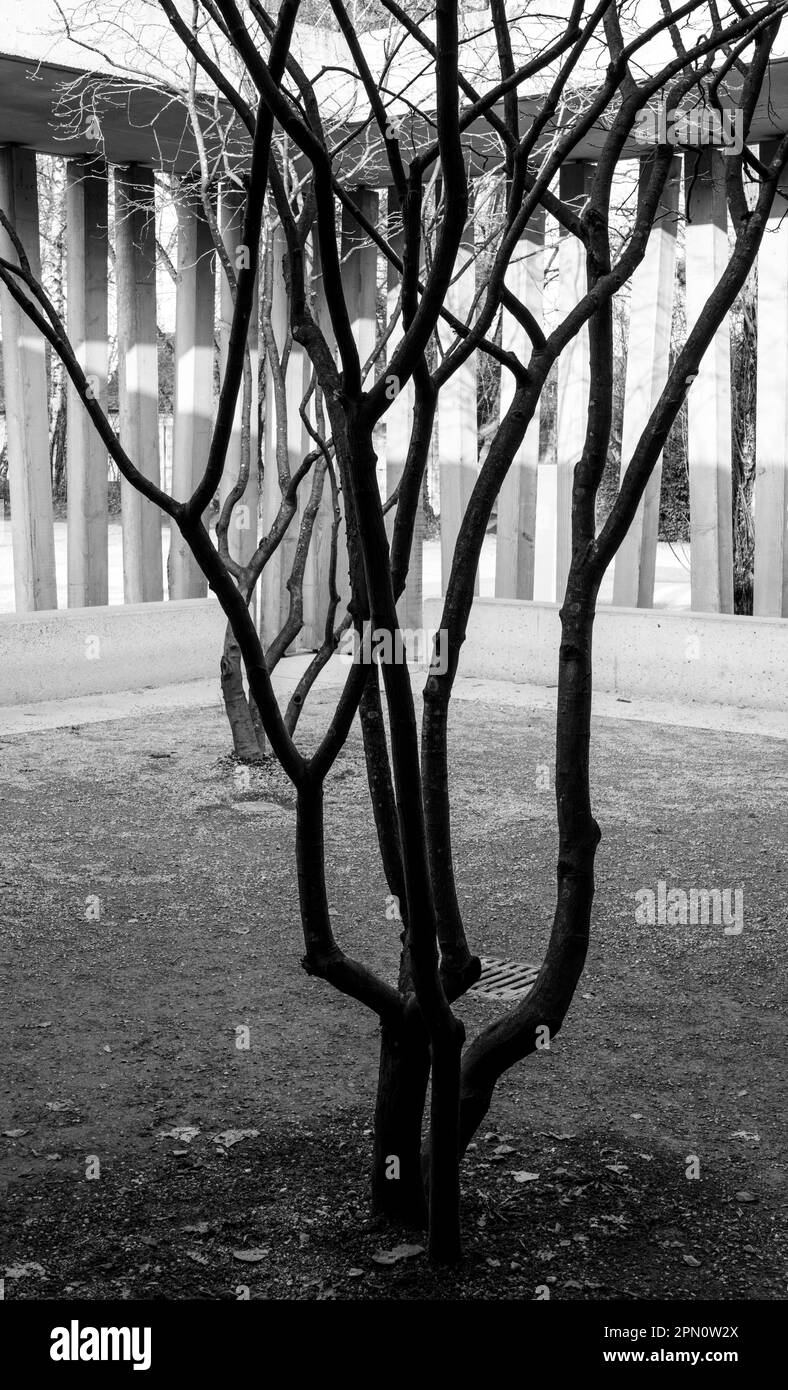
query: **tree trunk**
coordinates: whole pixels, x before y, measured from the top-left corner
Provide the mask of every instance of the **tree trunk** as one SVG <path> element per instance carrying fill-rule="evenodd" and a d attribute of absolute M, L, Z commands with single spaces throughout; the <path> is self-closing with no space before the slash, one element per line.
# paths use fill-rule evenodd
<path fill-rule="evenodd" d="M 432 1085 L 430 1131 L 429 1192 L 429 1257 L 435 1264 L 455 1265 L 461 1257 L 460 1198 L 459 1166 L 460 1162 L 459 1123 L 461 1053 L 465 1035 L 464 1025 L 454 1018 L 450 1027 L 436 1032 L 432 1039 Z"/>
<path fill-rule="evenodd" d="M 256 736 L 258 747 L 260 754 L 265 754 L 268 750 L 268 746 L 261 716 L 258 707 L 250 691 L 248 698 L 248 703 L 251 720 Z"/>
<path fill-rule="evenodd" d="M 264 752 L 264 746 L 260 742 L 243 685 L 240 649 L 228 624 L 220 667 L 221 688 L 226 713 L 232 734 L 234 751 L 237 757 L 245 762 L 259 762 Z"/>
<path fill-rule="evenodd" d="M 437 918 L 429 864 L 415 708 L 409 670 L 390 653 L 381 662 L 387 704 L 391 761 L 405 893 L 405 946 L 408 974 L 430 1043 L 432 1082 L 430 1137 L 431 1154 L 428 1202 L 430 1259 L 440 1263 L 456 1263 L 461 1253 L 459 1218 L 459 1079 L 464 1028 L 452 1013 L 439 973 Z M 348 431 L 353 440 L 350 479 L 366 580 L 372 628 L 397 636 L 400 630 L 389 563 L 389 551 L 376 476 L 376 456 L 369 427 L 351 417 Z"/>
<path fill-rule="evenodd" d="M 422 1126 L 430 1068 L 429 1042 L 415 999 L 411 998 L 401 1023 L 389 1022 L 381 1024 L 380 1060 L 375 1119 L 372 1182 L 372 1213 L 394 1223 L 418 1230 L 426 1229 L 428 1219 L 427 1202 L 421 1164 Z"/>

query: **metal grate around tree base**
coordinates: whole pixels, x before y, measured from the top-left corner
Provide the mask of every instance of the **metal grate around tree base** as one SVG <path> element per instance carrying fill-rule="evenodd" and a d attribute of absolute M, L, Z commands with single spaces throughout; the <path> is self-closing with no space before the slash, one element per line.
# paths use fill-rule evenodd
<path fill-rule="evenodd" d="M 511 1001 L 522 998 L 530 989 L 539 972 L 538 966 L 493 958 L 481 957 L 482 971 L 479 981 L 471 987 L 470 991 L 492 999 Z"/>

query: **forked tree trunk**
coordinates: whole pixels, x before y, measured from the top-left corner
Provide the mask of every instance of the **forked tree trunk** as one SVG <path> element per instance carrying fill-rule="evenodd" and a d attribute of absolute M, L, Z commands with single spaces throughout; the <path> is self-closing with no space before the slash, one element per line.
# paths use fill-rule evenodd
<path fill-rule="evenodd" d="M 429 1250 L 433 1262 L 451 1264 L 460 1258 L 459 1191 L 459 1115 L 460 1059 L 465 1030 L 452 1013 L 438 972 L 437 925 L 429 867 L 415 711 L 408 671 L 389 656 L 381 663 L 388 713 L 392 777 L 390 789 L 384 789 L 377 774 L 381 739 L 376 711 L 368 704 L 363 720 L 367 766 L 379 840 L 386 846 L 387 877 L 400 876 L 395 861 L 400 860 L 405 940 L 399 991 L 406 1008 L 418 1009 L 429 1044 L 432 1079 L 428 1200 Z M 395 633 L 398 625 L 388 546 L 376 476 L 376 457 L 371 428 L 356 417 L 348 421 L 350 481 L 372 627 Z M 394 1102 L 407 1073 L 396 1062 L 390 1075 L 391 1058 L 384 1053 L 382 1083 L 379 1093 L 379 1133 L 384 1136 L 393 1116 L 402 1113 Z M 409 1190 L 413 1192 L 420 1163 L 415 1163 L 415 1112 L 407 1110 L 410 1136 L 398 1132 L 396 1142 L 407 1142 Z M 380 1182 L 378 1162 L 375 1169 L 376 1187 Z"/>

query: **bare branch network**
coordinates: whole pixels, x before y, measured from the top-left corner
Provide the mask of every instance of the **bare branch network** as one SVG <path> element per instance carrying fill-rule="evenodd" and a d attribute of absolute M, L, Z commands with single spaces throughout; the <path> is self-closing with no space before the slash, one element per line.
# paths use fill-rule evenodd
<path fill-rule="evenodd" d="M 178 274 L 202 275 L 218 257 L 221 300 L 219 397 L 198 476 L 178 460 L 170 494 L 150 472 L 137 435 L 114 429 L 91 375 L 4 208 L 3 290 L 44 335 L 127 487 L 170 517 L 180 539 L 179 562 L 213 590 L 228 620 L 221 678 L 237 752 L 251 758 L 270 748 L 297 790 L 295 852 L 306 970 L 359 1001 L 381 1020 L 381 1051 L 372 1176 L 374 1210 L 418 1227 L 428 1221 L 431 1256 L 446 1263 L 460 1257 L 459 1164 L 503 1074 L 560 1031 L 584 967 L 592 915 L 597 827 L 589 790 L 593 619 L 602 577 L 625 539 L 704 354 L 754 266 L 788 156 L 788 136 L 756 151 L 749 134 L 787 4 L 699 0 L 642 7 L 620 0 L 540 6 L 495 0 L 483 12 L 446 0 L 415 8 L 384 0 L 353 15 L 341 0 L 321 8 L 284 0 L 276 16 L 257 0 L 152 1 L 134 10 L 100 4 L 68 17 L 70 37 L 94 56 L 96 69 L 61 94 L 64 131 L 93 127 L 97 159 L 107 110 L 126 101 L 130 121 L 140 81 L 187 112 L 182 151 L 160 160 L 179 210 Z M 544 963 L 526 998 L 469 1042 L 453 1005 L 481 973 L 461 909 L 462 870 L 452 847 L 448 733 L 451 704 L 487 524 L 516 471 L 548 378 L 579 346 L 588 366 L 582 445 L 568 478 L 567 533 L 558 545 L 561 612 L 555 770 L 558 840 L 556 910 Z M 675 216 L 675 123 L 701 110 L 723 122 L 734 106 L 740 138 L 715 159 L 733 234 L 719 276 L 691 315 L 683 344 L 628 455 L 618 494 L 600 531 L 595 505 L 612 435 L 614 303 L 643 262 L 654 230 Z M 407 646 L 411 561 L 439 401 L 462 403 L 463 372 L 477 353 L 500 369 L 502 410 L 473 483 L 461 495 L 437 642 L 418 713 Z M 344 954 L 328 912 L 323 789 L 356 719 L 360 720 L 373 816 L 385 878 L 402 920 L 402 953 L 396 984 Z M 152 243 L 153 173 L 134 169 L 115 175 L 119 295 L 130 281 L 120 261 Z M 578 257 L 577 293 L 549 323 L 531 292 L 529 270 L 543 253 L 545 217 Z M 355 656 L 329 722 L 311 749 L 299 741 L 298 715 L 319 672 L 351 633 Z M 284 710 L 273 693 L 272 670 L 308 620 L 317 635 L 313 660 Z M 256 537 L 257 437 L 266 434 L 264 494 L 277 503 L 268 532 Z M 387 428 L 387 486 L 378 486 L 381 427 Z M 261 590 L 262 637 L 251 610 Z M 385 295 L 389 312 L 379 327 L 377 304 Z M 429 1134 L 421 1138 L 429 1091 Z"/>

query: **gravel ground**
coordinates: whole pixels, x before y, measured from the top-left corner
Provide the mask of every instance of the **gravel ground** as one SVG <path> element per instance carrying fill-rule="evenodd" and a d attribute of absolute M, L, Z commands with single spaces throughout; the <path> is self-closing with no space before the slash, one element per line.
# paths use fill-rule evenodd
<path fill-rule="evenodd" d="M 784 1088 L 786 781 L 784 746 L 776 741 L 600 718 L 593 734 L 593 794 L 601 830 L 592 949 L 568 1022 L 552 1048 L 508 1075 L 464 1168 L 466 1262 L 452 1276 L 433 1273 L 418 1250 L 384 1265 L 374 1255 L 419 1239 L 368 1225 L 365 1196 L 378 1042 L 373 1017 L 301 972 L 292 850 L 294 811 L 289 784 L 276 768 L 240 770 L 231 758 L 222 714 L 211 707 L 2 739 L 5 818 L 0 961 L 5 988 L 5 1046 L 0 1079 L 0 1185 L 5 1193 L 0 1255 L 6 1298 L 74 1296 L 209 1297 L 481 1297 L 628 1298 L 784 1298 L 785 1123 Z M 554 799 L 549 783 L 554 730 L 549 712 L 463 701 L 455 709 L 452 738 L 456 859 L 469 936 L 481 954 L 537 963 L 545 949 L 555 883 Z M 359 740 L 354 734 L 327 787 L 327 839 L 335 929 L 345 948 L 393 977 L 398 943 L 372 836 Z M 670 887 L 743 890 L 743 931 L 727 935 L 722 925 L 642 925 L 635 921 L 636 893 Z M 470 1035 L 506 1006 L 471 995 L 459 1006 Z M 303 740 L 313 739 L 329 717 L 331 692 L 319 695 L 303 719 Z"/>

